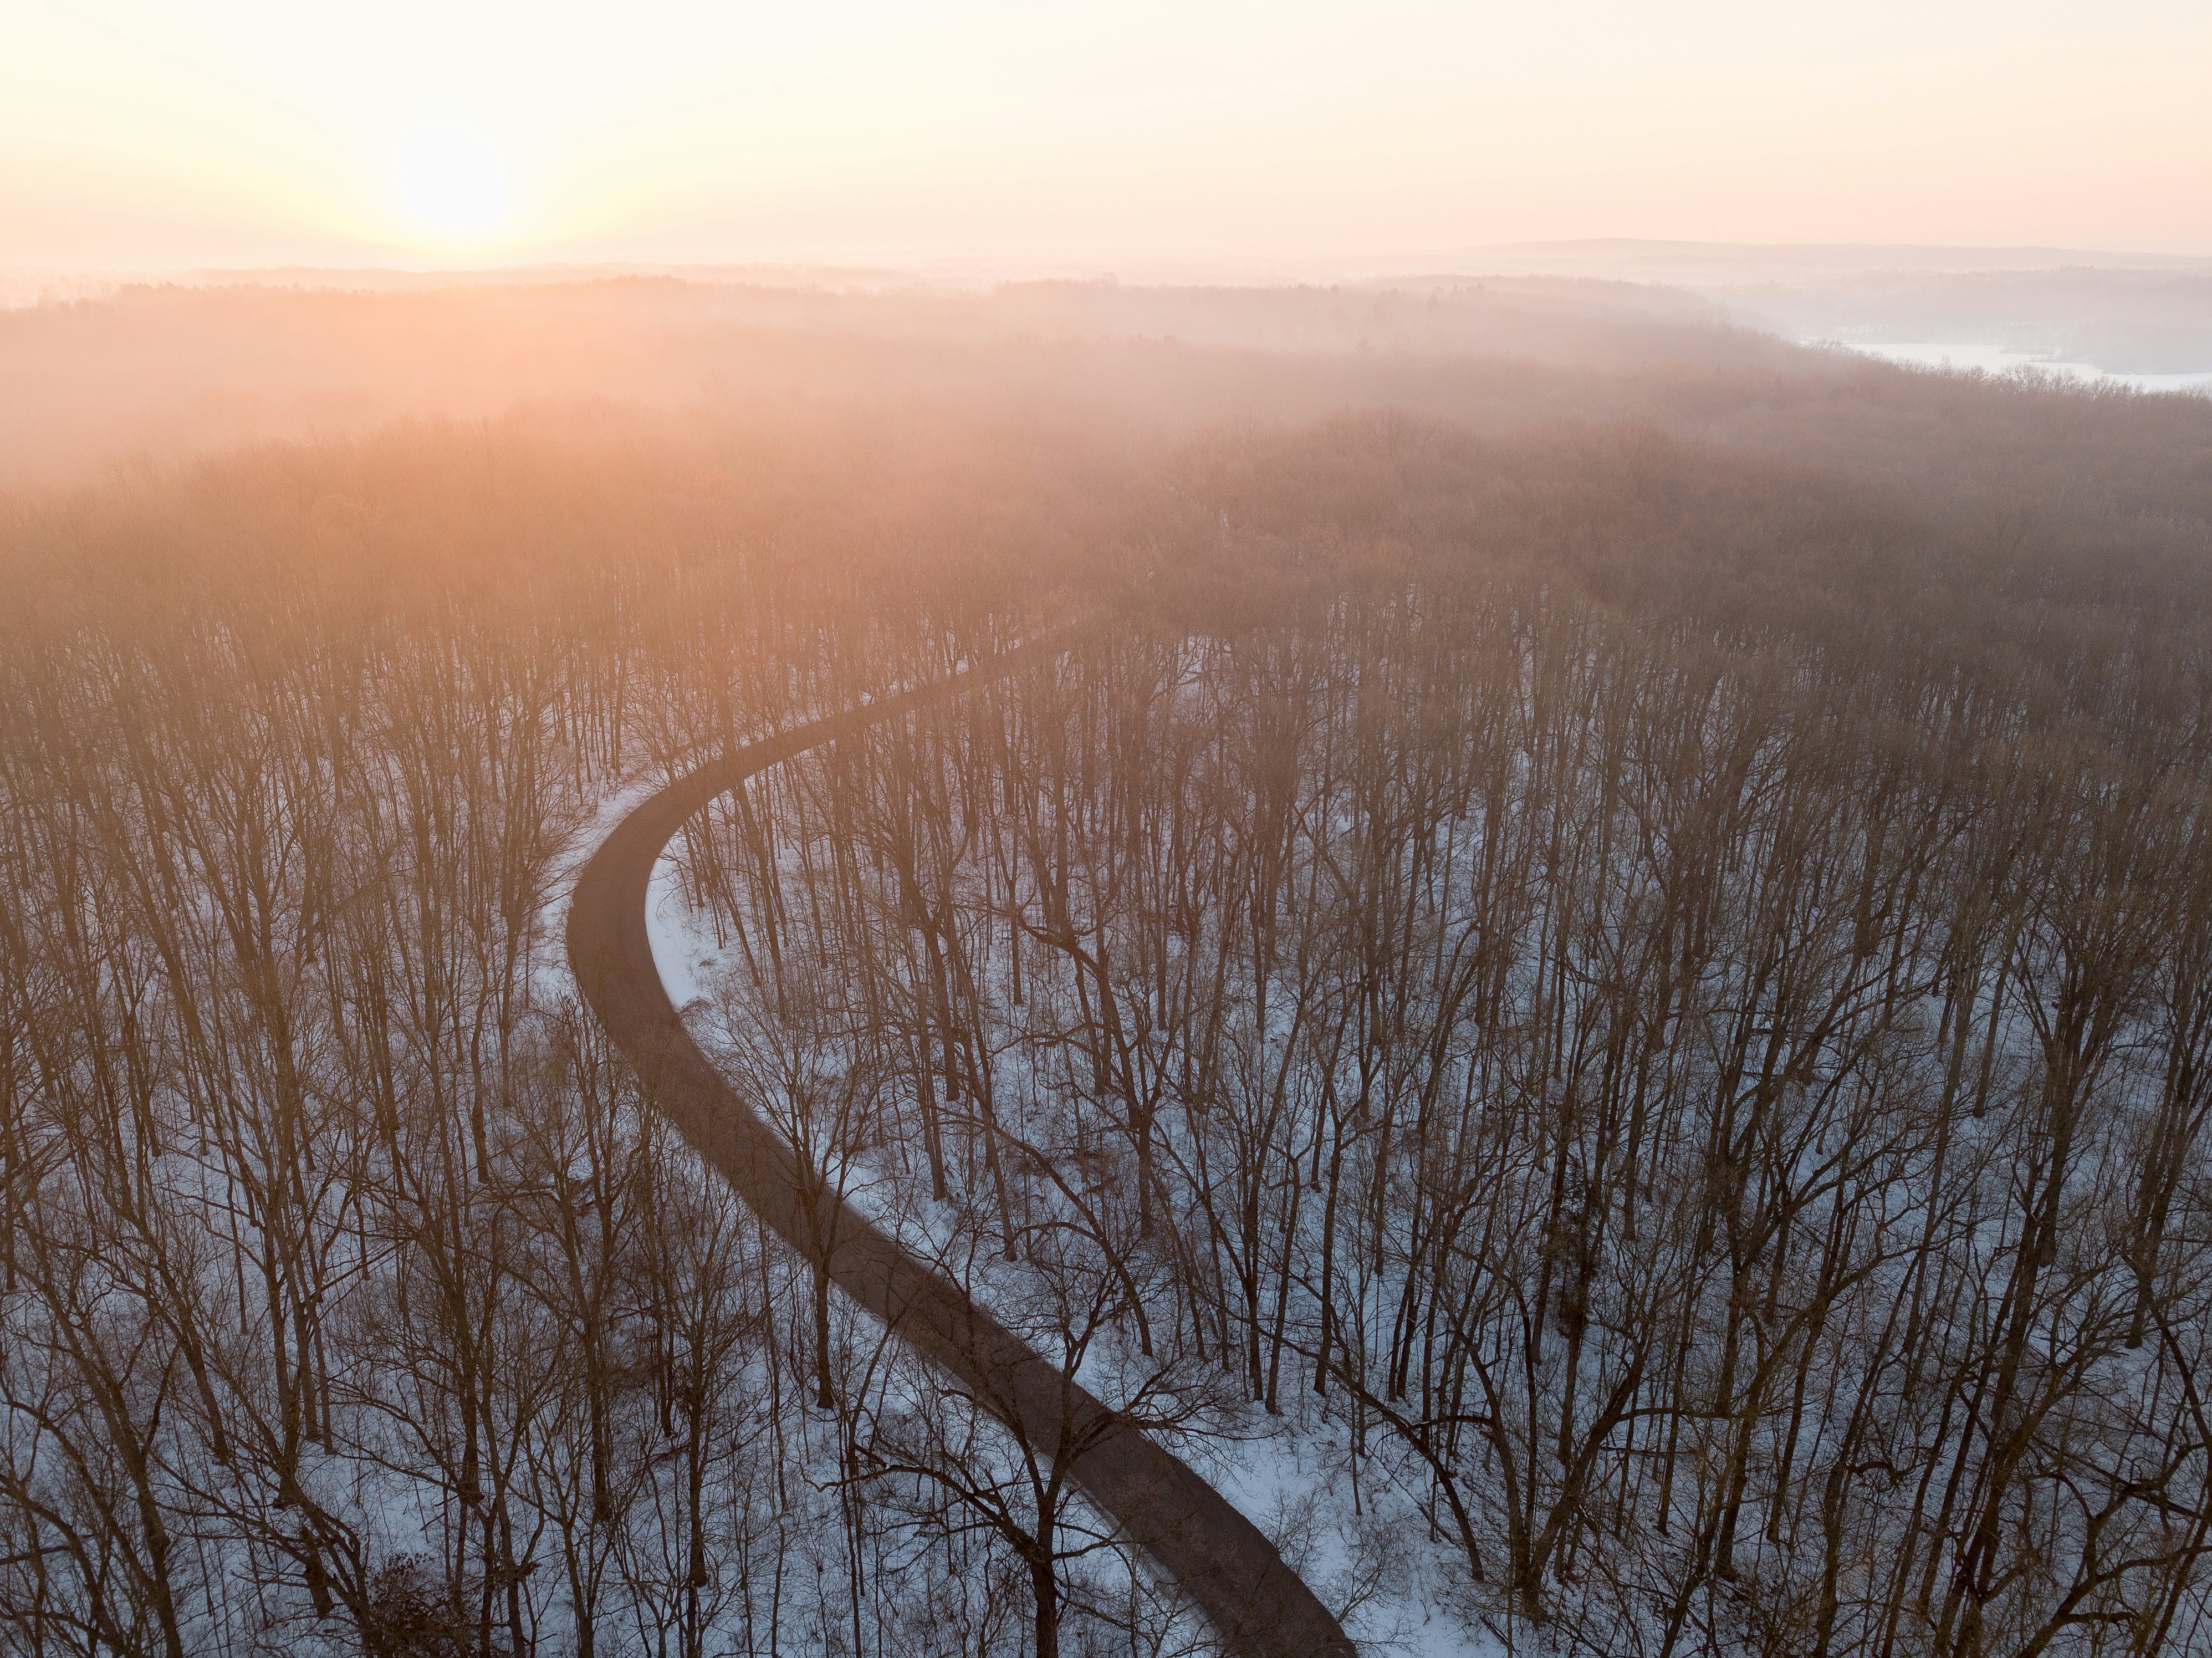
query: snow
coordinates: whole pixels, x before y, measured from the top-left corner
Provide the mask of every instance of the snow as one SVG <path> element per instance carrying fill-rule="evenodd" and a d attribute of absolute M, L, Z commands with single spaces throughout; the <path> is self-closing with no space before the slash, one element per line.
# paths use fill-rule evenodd
<path fill-rule="evenodd" d="M 1356 1480 L 1347 1463 L 1346 1425 L 1330 1417 L 1322 1400 L 1305 1393 L 1279 1418 L 1248 1406 L 1227 1431 L 1175 1446 L 1231 1503 L 1261 1529 L 1342 1620 L 1364 1652 L 1413 1658 L 1489 1658 L 1509 1649 L 1487 1631 L 1471 1630 L 1444 1605 L 1463 1569 L 1450 1550 L 1431 1543 L 1412 1495 L 1395 1490 L 1382 1461 L 1364 1457 Z M 921 1258 L 958 1262 L 958 1278 L 980 1303 L 1012 1323 L 1028 1285 L 1025 1269 L 976 1244 L 957 1205 L 935 1200 L 879 1146 L 854 1156 L 844 1175 L 848 1199 Z M 684 1012 L 710 1054 L 724 1035 L 719 1005 L 742 955 L 736 943 L 718 945 L 709 918 L 686 901 L 678 841 L 658 859 L 648 886 L 647 922 L 655 964 L 672 1003 Z M 1112 1404 L 1115 1378 L 1105 1355 L 1099 1353 L 1078 1371 L 1078 1380 Z"/>
<path fill-rule="evenodd" d="M 672 1005 L 683 1015 L 707 1000 L 714 971 L 720 961 L 710 934 L 694 924 L 698 919 L 684 897 L 680 864 L 665 849 L 654 865 L 647 887 L 647 926 L 655 966 Z"/>

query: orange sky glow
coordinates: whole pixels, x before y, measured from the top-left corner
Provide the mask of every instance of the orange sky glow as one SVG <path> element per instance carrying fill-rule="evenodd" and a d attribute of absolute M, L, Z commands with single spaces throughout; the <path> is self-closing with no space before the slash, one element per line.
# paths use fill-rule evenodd
<path fill-rule="evenodd" d="M 1804 7 L 1708 0 L 1669 8 L 1599 0 L 1557 4 L 988 4 L 426 3 L 310 8 L 265 0 L 52 0 L 15 9 L 0 59 L 0 264 L 72 268 L 286 263 L 481 264 L 531 261 L 1044 259 L 1357 258 L 1567 237 L 2024 244 L 2212 254 L 2212 6 L 1876 0 Z"/>

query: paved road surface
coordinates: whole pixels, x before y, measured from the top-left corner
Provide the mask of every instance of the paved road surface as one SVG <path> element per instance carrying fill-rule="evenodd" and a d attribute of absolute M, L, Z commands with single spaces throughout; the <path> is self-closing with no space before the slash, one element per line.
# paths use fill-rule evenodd
<path fill-rule="evenodd" d="M 848 1294 L 985 1399 L 1003 1401 L 1034 1444 L 1087 1444 L 1073 1471 L 1084 1491 L 1203 1609 L 1231 1651 L 1247 1658 L 1354 1658 L 1355 1649 L 1334 1619 L 1255 1527 L 1182 1462 L 1076 1388 L 939 1272 L 902 1250 L 855 1210 L 838 1215 L 829 1275 Z M 940 683 L 842 712 L 756 744 L 691 773 L 641 805 L 621 823 L 588 863 L 575 889 L 568 925 L 568 955 L 587 1003 L 637 1071 L 647 1098 L 788 1244 L 808 1254 L 808 1229 L 791 1158 L 779 1137 L 726 1083 L 684 1031 L 654 966 L 646 921 L 649 875 L 661 851 L 687 817 L 757 772 L 817 745 L 944 700 L 1018 669 L 1059 647 L 1049 641 L 1003 655 Z"/>

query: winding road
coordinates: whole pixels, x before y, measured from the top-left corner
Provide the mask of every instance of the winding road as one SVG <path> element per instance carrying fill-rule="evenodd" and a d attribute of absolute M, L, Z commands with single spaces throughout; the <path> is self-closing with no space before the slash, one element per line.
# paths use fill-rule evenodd
<path fill-rule="evenodd" d="M 848 1205 L 836 1216 L 829 1278 L 921 1353 L 959 1378 L 980 1400 L 994 1400 L 1034 1445 L 1085 1444 L 1071 1471 L 1085 1494 L 1179 1584 L 1239 1658 L 1356 1658 L 1356 1649 L 1334 1617 L 1255 1526 L 1178 1459 L 1112 1413 L 976 1305 L 957 1284 L 914 1257 Z M 1052 638 L 1003 653 L 949 678 L 803 725 L 702 767 L 646 800 L 623 820 L 587 863 L 574 891 L 566 930 L 569 958 L 586 1000 L 638 1073 L 646 1097 L 788 1245 L 811 1254 L 810 1230 L 793 1160 L 781 1139 L 733 1090 L 684 1030 L 654 965 L 647 924 L 647 887 L 656 859 L 687 817 L 758 772 L 818 745 L 936 703 L 1057 654 L 1060 642 Z"/>

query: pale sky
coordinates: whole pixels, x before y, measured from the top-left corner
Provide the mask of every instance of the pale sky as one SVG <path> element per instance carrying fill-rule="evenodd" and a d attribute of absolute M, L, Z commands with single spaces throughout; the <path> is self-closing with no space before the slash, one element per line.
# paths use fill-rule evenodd
<path fill-rule="evenodd" d="M 1850 5 L 1768 0 L 1329 5 L 1165 0 L 1057 4 L 392 0 L 371 6 L 264 0 L 0 0 L 0 263 L 65 269 L 283 262 L 474 264 L 542 260 L 878 260 L 1002 256 L 1346 258 L 1571 237 L 2022 244 L 2212 254 L 2212 4 L 2204 0 L 1859 0 Z"/>

